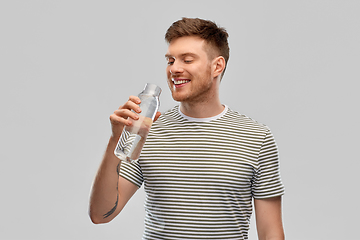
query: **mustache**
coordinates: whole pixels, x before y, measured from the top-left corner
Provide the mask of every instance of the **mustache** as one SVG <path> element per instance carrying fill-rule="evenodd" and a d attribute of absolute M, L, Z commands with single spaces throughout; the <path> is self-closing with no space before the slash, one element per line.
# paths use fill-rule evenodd
<path fill-rule="evenodd" d="M 170 79 L 174 79 L 178 78 L 183 79 L 191 79 L 189 77 L 181 74 L 171 74 L 167 77 Z"/>

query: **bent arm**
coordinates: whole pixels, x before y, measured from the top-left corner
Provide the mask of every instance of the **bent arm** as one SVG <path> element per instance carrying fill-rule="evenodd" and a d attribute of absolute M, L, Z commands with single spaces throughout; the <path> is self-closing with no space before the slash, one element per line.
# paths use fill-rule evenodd
<path fill-rule="evenodd" d="M 119 172 L 121 161 L 115 156 L 114 151 L 118 143 L 118 141 L 123 130 L 124 126 L 131 126 L 133 121 L 139 118 L 137 114 L 141 112 L 139 105 L 141 101 L 137 96 L 130 96 L 128 101 L 112 114 L 110 118 L 112 129 L 112 135 L 110 138 L 108 145 L 94 181 L 90 198 L 89 213 L 92 222 L 97 223 L 105 223 L 111 221 L 114 217 L 118 215 L 128 201 L 134 194 L 138 188 L 136 185 L 121 177 L 119 177 Z M 154 121 L 162 114 L 157 111 Z"/>
<path fill-rule="evenodd" d="M 92 222 L 97 224 L 109 222 L 119 214 L 128 201 L 134 194 L 138 188 L 136 185 L 119 176 L 120 160 L 115 156 L 114 151 L 118 140 L 111 137 L 102 161 L 99 168 L 93 184 L 91 196 L 90 198 L 89 213 Z"/>
<path fill-rule="evenodd" d="M 285 239 L 282 221 L 282 217 L 281 204 L 282 200 L 281 196 L 277 197 L 262 199 L 255 199 L 254 202 L 256 222 L 258 235 L 259 240 L 283 240 Z"/>

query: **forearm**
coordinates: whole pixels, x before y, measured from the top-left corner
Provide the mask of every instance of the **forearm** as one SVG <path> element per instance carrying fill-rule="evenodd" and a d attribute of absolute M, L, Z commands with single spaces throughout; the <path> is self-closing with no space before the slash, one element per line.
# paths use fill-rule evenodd
<path fill-rule="evenodd" d="M 91 194 L 90 201 L 89 212 L 91 220 L 95 223 L 103 223 L 108 222 L 114 218 L 120 211 L 119 206 L 119 193 L 118 188 L 119 174 L 120 160 L 115 156 L 114 151 L 117 144 L 117 138 L 111 137 L 109 141 L 108 145 L 94 181 Z"/>
<path fill-rule="evenodd" d="M 138 104 L 141 102 L 139 98 L 134 96 L 130 96 L 128 101 L 110 116 L 110 120 L 112 128 L 112 135 L 110 139 L 102 161 L 99 168 L 93 184 L 90 200 L 89 213 L 91 220 L 95 223 L 103 223 L 111 221 L 123 208 L 128 201 L 138 189 L 136 185 L 125 179 L 119 176 L 120 165 L 121 161 L 115 156 L 114 151 L 117 146 L 118 141 L 123 130 L 124 126 L 131 126 L 133 122 L 129 119 L 136 120 L 140 117 L 135 113 L 140 113 L 141 111 Z M 154 121 L 160 116 L 160 112 L 158 112 Z"/>

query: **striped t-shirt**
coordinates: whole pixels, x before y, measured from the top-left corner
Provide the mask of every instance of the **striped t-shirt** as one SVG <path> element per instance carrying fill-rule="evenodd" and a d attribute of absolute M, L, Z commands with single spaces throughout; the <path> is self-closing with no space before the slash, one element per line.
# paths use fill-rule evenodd
<path fill-rule="evenodd" d="M 226 106 L 222 113 L 212 118 L 198 119 L 188 117 L 181 113 L 178 105 L 162 115 L 153 125 L 137 163 L 122 163 L 120 171 L 121 176 L 140 187 L 144 182 L 144 189 L 146 194 L 145 207 L 145 228 L 143 239 L 248 239 L 249 222 L 252 212 L 252 198 L 266 198 L 283 195 L 284 191 L 279 172 L 279 164 L 277 147 L 272 134 L 267 126 L 260 124 L 248 117 L 230 109 Z"/>

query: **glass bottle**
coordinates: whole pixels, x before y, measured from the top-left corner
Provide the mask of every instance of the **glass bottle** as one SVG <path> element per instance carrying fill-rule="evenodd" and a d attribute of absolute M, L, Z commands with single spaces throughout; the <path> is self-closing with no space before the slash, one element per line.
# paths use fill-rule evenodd
<path fill-rule="evenodd" d="M 140 98 L 141 102 L 139 106 L 141 109 L 141 113 L 137 115 L 140 117 L 136 120 L 129 118 L 132 122 L 132 126 L 125 126 L 125 127 L 121 135 L 114 153 L 120 160 L 130 162 L 136 161 L 139 157 L 156 114 L 159 108 L 160 103 L 159 96 L 161 92 L 161 88 L 154 84 L 146 83 L 144 90 L 137 96 Z"/>

